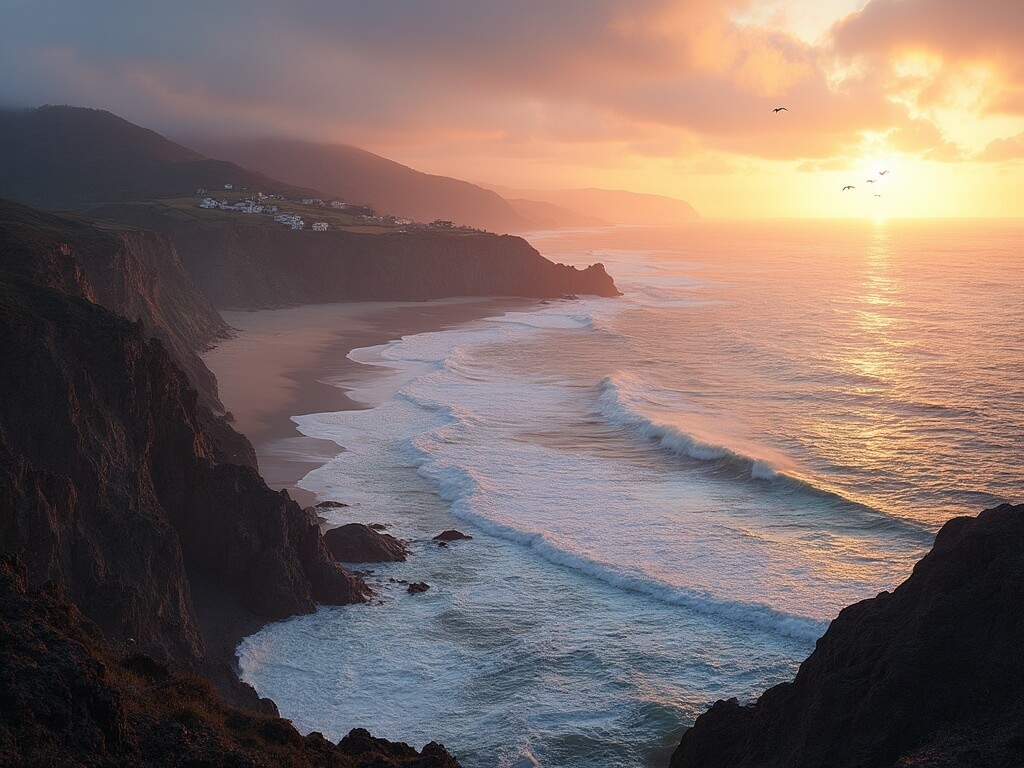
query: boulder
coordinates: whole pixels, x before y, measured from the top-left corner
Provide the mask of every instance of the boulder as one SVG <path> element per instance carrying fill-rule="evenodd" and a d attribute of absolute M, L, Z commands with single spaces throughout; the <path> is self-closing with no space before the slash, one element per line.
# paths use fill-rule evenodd
<path fill-rule="evenodd" d="M 406 560 L 408 552 L 404 544 L 396 538 L 388 534 L 378 532 L 363 524 L 352 523 L 327 531 L 323 537 L 325 545 L 337 561 L 347 563 L 401 562 Z"/>
<path fill-rule="evenodd" d="M 468 540 L 474 538 L 470 535 L 466 534 L 454 529 L 450 529 L 444 531 L 433 538 L 434 541 L 443 542 L 448 542 L 460 540 Z"/>

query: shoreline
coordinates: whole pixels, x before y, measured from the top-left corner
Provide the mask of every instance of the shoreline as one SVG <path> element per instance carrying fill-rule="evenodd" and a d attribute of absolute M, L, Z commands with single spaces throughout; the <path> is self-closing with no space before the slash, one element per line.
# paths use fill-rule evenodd
<path fill-rule="evenodd" d="M 374 375 L 373 369 L 346 357 L 354 349 L 380 345 L 407 335 L 448 330 L 504 312 L 533 308 L 539 301 L 526 298 L 462 298 L 420 302 L 351 302 L 249 311 L 221 311 L 223 319 L 237 332 L 203 354 L 203 360 L 216 377 L 221 401 L 234 418 L 232 426 L 250 440 L 256 452 L 260 474 L 271 488 L 285 491 L 303 507 L 316 504 L 315 494 L 298 487 L 298 481 L 345 449 L 328 440 L 308 437 L 299 432 L 291 417 L 312 413 L 360 410 L 369 407 L 348 397 L 345 388 L 324 382 L 333 378 L 350 380 Z"/>

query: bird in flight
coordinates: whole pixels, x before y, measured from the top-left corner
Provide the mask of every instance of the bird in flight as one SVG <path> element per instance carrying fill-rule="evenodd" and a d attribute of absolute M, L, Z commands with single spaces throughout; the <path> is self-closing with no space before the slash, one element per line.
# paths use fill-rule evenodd
<path fill-rule="evenodd" d="M 874 197 L 880 197 L 883 195 L 879 194 L 875 194 Z"/>
<path fill-rule="evenodd" d="M 777 107 L 773 109 L 773 113 L 778 113 L 782 111 L 788 111 L 788 109 L 784 107 Z"/>
<path fill-rule="evenodd" d="M 848 185 L 843 187 L 843 191 L 856 188 L 852 185 Z"/>
<path fill-rule="evenodd" d="M 866 183 L 875 183 L 875 180 L 873 179 L 870 179 L 866 180 Z"/>
<path fill-rule="evenodd" d="M 888 170 L 884 170 L 878 173 L 880 174 L 878 175 L 882 176 L 886 175 L 889 171 Z"/>

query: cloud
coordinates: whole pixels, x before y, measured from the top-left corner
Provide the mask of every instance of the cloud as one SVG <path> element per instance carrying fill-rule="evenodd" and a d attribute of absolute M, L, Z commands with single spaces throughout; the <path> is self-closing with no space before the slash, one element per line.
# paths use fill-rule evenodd
<path fill-rule="evenodd" d="M 980 0 L 967 8 L 950 0 L 874 0 L 836 25 L 830 45 L 812 44 L 784 29 L 734 20 L 754 8 L 751 0 L 442 0 L 432 2 L 303 0 L 285 3 L 262 0 L 154 4 L 108 0 L 101 15 L 88 3 L 12 0 L 0 29 L 0 99 L 26 104 L 71 103 L 108 108 L 133 120 L 176 135 L 200 132 L 285 135 L 358 144 L 383 152 L 398 147 L 422 157 L 446 152 L 531 160 L 538 164 L 577 162 L 605 166 L 613 152 L 680 161 L 684 167 L 727 167 L 723 155 L 820 164 L 858 152 L 866 135 L 886 137 L 900 150 L 952 161 L 963 154 L 922 106 L 947 99 L 955 84 L 950 61 L 982 61 L 996 74 L 989 109 L 1018 110 L 1024 102 L 1008 78 L 1021 61 L 1011 29 L 1020 32 L 1021 0 Z M 937 59 L 937 69 L 920 72 L 896 63 L 924 51 Z M 953 34 L 958 28 L 978 39 L 964 40 Z M 777 104 L 787 105 L 789 113 L 772 114 Z"/>
<path fill-rule="evenodd" d="M 984 150 L 976 159 L 987 162 L 1004 162 L 1024 158 L 1024 131 L 1022 133 L 1011 137 L 996 139 L 990 142 Z"/>
<path fill-rule="evenodd" d="M 1018 0 L 973 0 L 969 4 L 959 0 L 872 0 L 859 12 L 851 14 L 834 27 L 832 37 L 837 54 L 889 73 L 889 91 L 905 96 L 918 108 L 949 107 L 1024 114 L 1024 101 L 1020 97 L 1019 83 L 1024 76 L 1024 4 Z"/>

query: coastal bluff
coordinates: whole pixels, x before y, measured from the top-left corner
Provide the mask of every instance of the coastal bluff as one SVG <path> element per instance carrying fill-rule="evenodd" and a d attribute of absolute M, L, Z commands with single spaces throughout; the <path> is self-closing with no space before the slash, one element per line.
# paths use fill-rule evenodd
<path fill-rule="evenodd" d="M 551 299 L 567 295 L 619 296 L 619 291 L 601 263 L 582 269 L 549 261 L 521 237 L 488 233 L 418 229 L 374 234 L 346 231 L 313 232 L 261 227 L 248 222 L 218 222 L 201 224 L 180 221 L 154 205 L 106 205 L 95 210 L 97 215 L 125 225 L 141 227 L 168 235 L 178 248 L 183 264 L 206 296 L 220 309 L 257 309 L 349 301 L 419 301 L 456 297 L 517 297 Z"/>
<path fill-rule="evenodd" d="M 22 558 L 31 585 L 54 583 L 116 644 L 138 650 L 183 670 L 205 674 L 232 700 L 256 706 L 255 695 L 235 678 L 233 650 L 239 640 L 265 622 L 315 610 L 316 603 L 344 604 L 363 600 L 369 592 L 362 582 L 334 563 L 322 540 L 315 516 L 281 493 L 269 489 L 253 467 L 230 462 L 204 425 L 211 417 L 160 341 L 146 335 L 141 327 L 81 298 L 65 295 L 20 276 L 0 271 L 0 391 L 0 553 Z"/>
<path fill-rule="evenodd" d="M 754 704 L 742 705 L 735 699 L 716 702 L 684 735 L 670 762 L 671 768 L 855 768 L 930 768 L 1019 766 L 1024 764 L 1024 505 L 1003 505 L 970 517 L 950 519 L 938 533 L 932 550 L 916 565 L 911 576 L 897 588 L 843 609 L 791 681 L 768 689 Z"/>
<path fill-rule="evenodd" d="M 43 212 L 11 201 L 0 200 L 0 270 L 21 276 L 66 295 L 80 297 L 142 325 L 145 334 L 158 338 L 199 395 L 205 426 L 227 458 L 234 462 L 256 466 L 256 456 L 249 442 L 226 424 L 215 378 L 202 360 L 199 354 L 232 332 L 215 308 L 188 273 L 172 240 L 158 233 L 111 226 L 80 217 Z"/>

